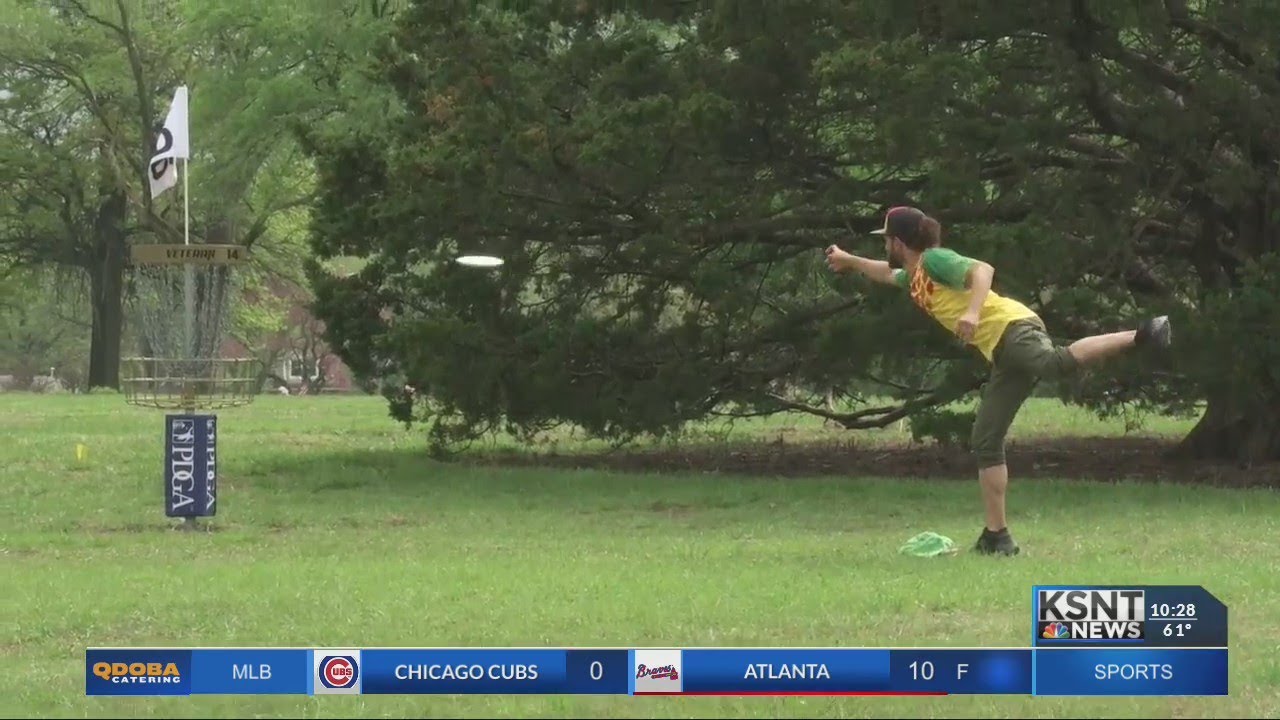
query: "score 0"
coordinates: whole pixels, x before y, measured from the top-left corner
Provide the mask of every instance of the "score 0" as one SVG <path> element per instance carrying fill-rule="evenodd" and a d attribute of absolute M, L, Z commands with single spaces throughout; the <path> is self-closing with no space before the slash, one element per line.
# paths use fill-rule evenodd
<path fill-rule="evenodd" d="M 627 650 L 568 650 L 566 660 L 567 694 L 627 694 L 630 664 Z"/>

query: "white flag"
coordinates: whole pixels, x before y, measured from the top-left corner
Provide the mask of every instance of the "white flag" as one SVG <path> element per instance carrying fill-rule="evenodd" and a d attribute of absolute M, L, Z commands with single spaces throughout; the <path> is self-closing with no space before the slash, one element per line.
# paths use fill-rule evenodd
<path fill-rule="evenodd" d="M 176 91 L 163 127 L 158 131 L 155 143 L 155 153 L 150 160 L 149 173 L 151 195 L 154 199 L 177 183 L 176 159 L 189 159 L 188 113 L 187 86 L 181 86 Z"/>

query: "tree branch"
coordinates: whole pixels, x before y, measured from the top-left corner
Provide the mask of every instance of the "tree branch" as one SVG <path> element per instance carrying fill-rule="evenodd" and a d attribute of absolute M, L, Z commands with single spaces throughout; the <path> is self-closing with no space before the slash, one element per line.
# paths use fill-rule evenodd
<path fill-rule="evenodd" d="M 1068 45 L 1074 53 L 1082 75 L 1085 105 L 1102 130 L 1110 134 L 1125 137 L 1131 137 L 1132 126 L 1122 118 L 1121 104 L 1103 90 L 1101 73 L 1093 61 L 1098 24 L 1088 13 L 1084 0 L 1072 0 L 1070 5 L 1072 21 L 1065 35 Z"/>
<path fill-rule="evenodd" d="M 845 413 L 835 412 L 819 407 L 790 400 L 774 393 L 767 394 L 768 397 L 786 409 L 813 415 L 836 422 L 848 429 L 862 429 L 883 428 L 913 413 L 926 408 L 953 402 L 979 387 L 985 382 L 985 378 L 974 378 L 969 382 L 952 385 L 944 385 L 919 397 L 907 401 L 898 406 L 878 407 Z"/>
<path fill-rule="evenodd" d="M 1207 44 L 1216 46 L 1224 50 L 1243 67 L 1250 68 L 1256 64 L 1253 57 L 1238 40 L 1228 35 L 1218 28 L 1194 18 L 1190 12 L 1186 0 L 1164 0 L 1164 5 L 1174 26 L 1198 37 Z"/>
<path fill-rule="evenodd" d="M 1109 38 L 1098 47 L 1102 55 L 1147 78 L 1182 96 L 1190 96 L 1194 91 L 1194 86 L 1190 81 L 1171 70 L 1143 55 L 1123 46 L 1120 42 L 1113 38 Z"/>
<path fill-rule="evenodd" d="M 793 410 L 813 415 L 844 424 L 848 422 L 855 422 L 870 416 L 886 414 L 900 410 L 901 406 L 874 407 L 853 412 L 843 413 L 828 410 L 823 408 L 792 400 L 775 393 L 766 393 L 767 397 L 788 410 Z"/>
<path fill-rule="evenodd" d="M 278 213 L 297 207 L 309 204 L 316 198 L 316 192 L 307 194 L 265 209 L 255 220 L 240 242 L 246 248 L 250 248 L 265 232 L 271 217 Z"/>
<path fill-rule="evenodd" d="M 873 382 L 907 393 L 913 396 L 925 395 L 931 391 L 924 388 L 915 387 L 888 380 L 872 374 L 864 372 L 861 376 Z"/>
<path fill-rule="evenodd" d="M 1072 135 L 1065 138 L 1064 145 L 1075 152 L 1097 158 L 1109 160 L 1126 160 L 1125 156 L 1115 149 L 1093 139 L 1079 135 Z"/>
<path fill-rule="evenodd" d="M 69 5 L 80 13 L 85 18 L 93 22 L 109 29 L 122 36 L 127 36 L 125 29 L 90 12 L 80 0 L 65 0 Z"/>

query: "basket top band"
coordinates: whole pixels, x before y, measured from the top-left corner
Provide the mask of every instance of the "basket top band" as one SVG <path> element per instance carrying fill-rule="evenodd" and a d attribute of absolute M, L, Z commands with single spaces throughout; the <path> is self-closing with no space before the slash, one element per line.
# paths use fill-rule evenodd
<path fill-rule="evenodd" d="M 130 257 L 132 265 L 235 265 L 248 260 L 248 249 L 239 245 L 219 244 L 137 244 L 130 247 Z"/>

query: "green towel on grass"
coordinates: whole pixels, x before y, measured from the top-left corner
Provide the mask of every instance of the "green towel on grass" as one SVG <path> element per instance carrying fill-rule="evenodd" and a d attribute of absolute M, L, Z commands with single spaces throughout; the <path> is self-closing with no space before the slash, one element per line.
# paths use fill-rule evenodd
<path fill-rule="evenodd" d="M 909 539 L 900 549 L 899 553 L 912 555 L 918 557 L 931 557 L 958 552 L 955 544 L 951 539 L 933 532 L 922 532 Z"/>

